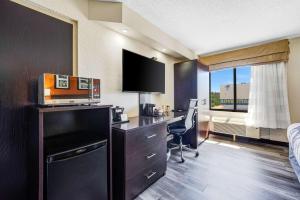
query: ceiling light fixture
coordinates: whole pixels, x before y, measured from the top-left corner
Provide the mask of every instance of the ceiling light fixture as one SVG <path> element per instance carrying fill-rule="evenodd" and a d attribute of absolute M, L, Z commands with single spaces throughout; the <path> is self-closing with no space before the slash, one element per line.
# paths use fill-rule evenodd
<path fill-rule="evenodd" d="M 167 52 L 166 51 L 165 47 L 164 49 L 162 49 L 163 52 Z"/>

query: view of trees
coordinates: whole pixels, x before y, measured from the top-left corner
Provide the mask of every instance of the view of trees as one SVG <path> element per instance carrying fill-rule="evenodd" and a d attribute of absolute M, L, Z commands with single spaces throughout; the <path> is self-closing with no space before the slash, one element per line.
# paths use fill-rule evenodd
<path fill-rule="evenodd" d="M 218 92 L 211 92 L 211 98 L 210 96 L 211 100 L 211 108 L 216 107 L 214 106 L 219 106 L 220 104 L 220 93 Z"/>

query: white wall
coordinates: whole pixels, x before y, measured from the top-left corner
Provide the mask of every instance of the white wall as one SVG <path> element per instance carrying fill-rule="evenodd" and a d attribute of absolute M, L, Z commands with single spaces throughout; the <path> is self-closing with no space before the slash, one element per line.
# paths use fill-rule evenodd
<path fill-rule="evenodd" d="M 197 76 L 197 90 L 198 88 L 197 95 L 199 100 L 198 105 L 198 119 L 201 121 L 205 121 L 209 120 L 208 111 L 209 113 L 209 73 L 198 73 Z"/>
<path fill-rule="evenodd" d="M 78 21 L 78 75 L 92 77 L 101 79 L 102 101 L 103 104 L 110 104 L 124 106 L 129 116 L 136 116 L 138 113 L 138 94 L 134 93 L 121 93 L 122 83 L 122 48 L 141 54 L 148 57 L 157 57 L 158 60 L 166 64 L 166 94 L 154 95 L 154 103 L 161 105 L 169 105 L 173 108 L 174 97 L 173 92 L 173 64 L 178 61 L 171 57 L 161 53 L 137 41 L 124 36 L 110 30 L 95 21 L 88 20 L 88 4 L 87 0 L 30 0 L 33 2 L 49 9 L 55 11 L 72 19 Z"/>
<path fill-rule="evenodd" d="M 291 119 L 292 123 L 298 122 L 299 124 L 300 120 L 300 38 L 290 39 L 290 52 L 288 66 L 288 86 L 289 104 L 291 116 Z"/>

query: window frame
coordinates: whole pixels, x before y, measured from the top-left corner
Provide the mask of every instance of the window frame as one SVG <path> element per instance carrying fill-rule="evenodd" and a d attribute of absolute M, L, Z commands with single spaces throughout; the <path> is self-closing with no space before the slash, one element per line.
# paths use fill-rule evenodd
<path fill-rule="evenodd" d="M 211 72 L 209 72 L 209 109 L 213 111 L 233 112 L 248 113 L 248 109 L 246 110 L 237 110 L 237 84 L 236 86 L 237 80 L 237 72 L 236 74 L 237 70 L 236 67 L 233 67 L 229 69 L 233 69 L 233 82 L 234 88 L 233 86 L 234 98 L 234 108 L 232 109 L 213 109 L 211 106 Z"/>

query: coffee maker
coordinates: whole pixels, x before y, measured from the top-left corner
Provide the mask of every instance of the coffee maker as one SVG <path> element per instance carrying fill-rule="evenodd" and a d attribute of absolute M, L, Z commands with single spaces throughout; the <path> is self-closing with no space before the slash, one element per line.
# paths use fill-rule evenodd
<path fill-rule="evenodd" d="M 143 104 L 140 104 L 140 115 L 143 116 L 154 116 L 154 110 L 155 104 L 147 103 Z"/>
<path fill-rule="evenodd" d="M 112 110 L 112 114 L 113 122 L 115 123 L 122 122 L 122 120 L 121 115 L 122 115 L 124 111 L 124 107 L 115 106 L 117 107 L 113 107 Z"/>

